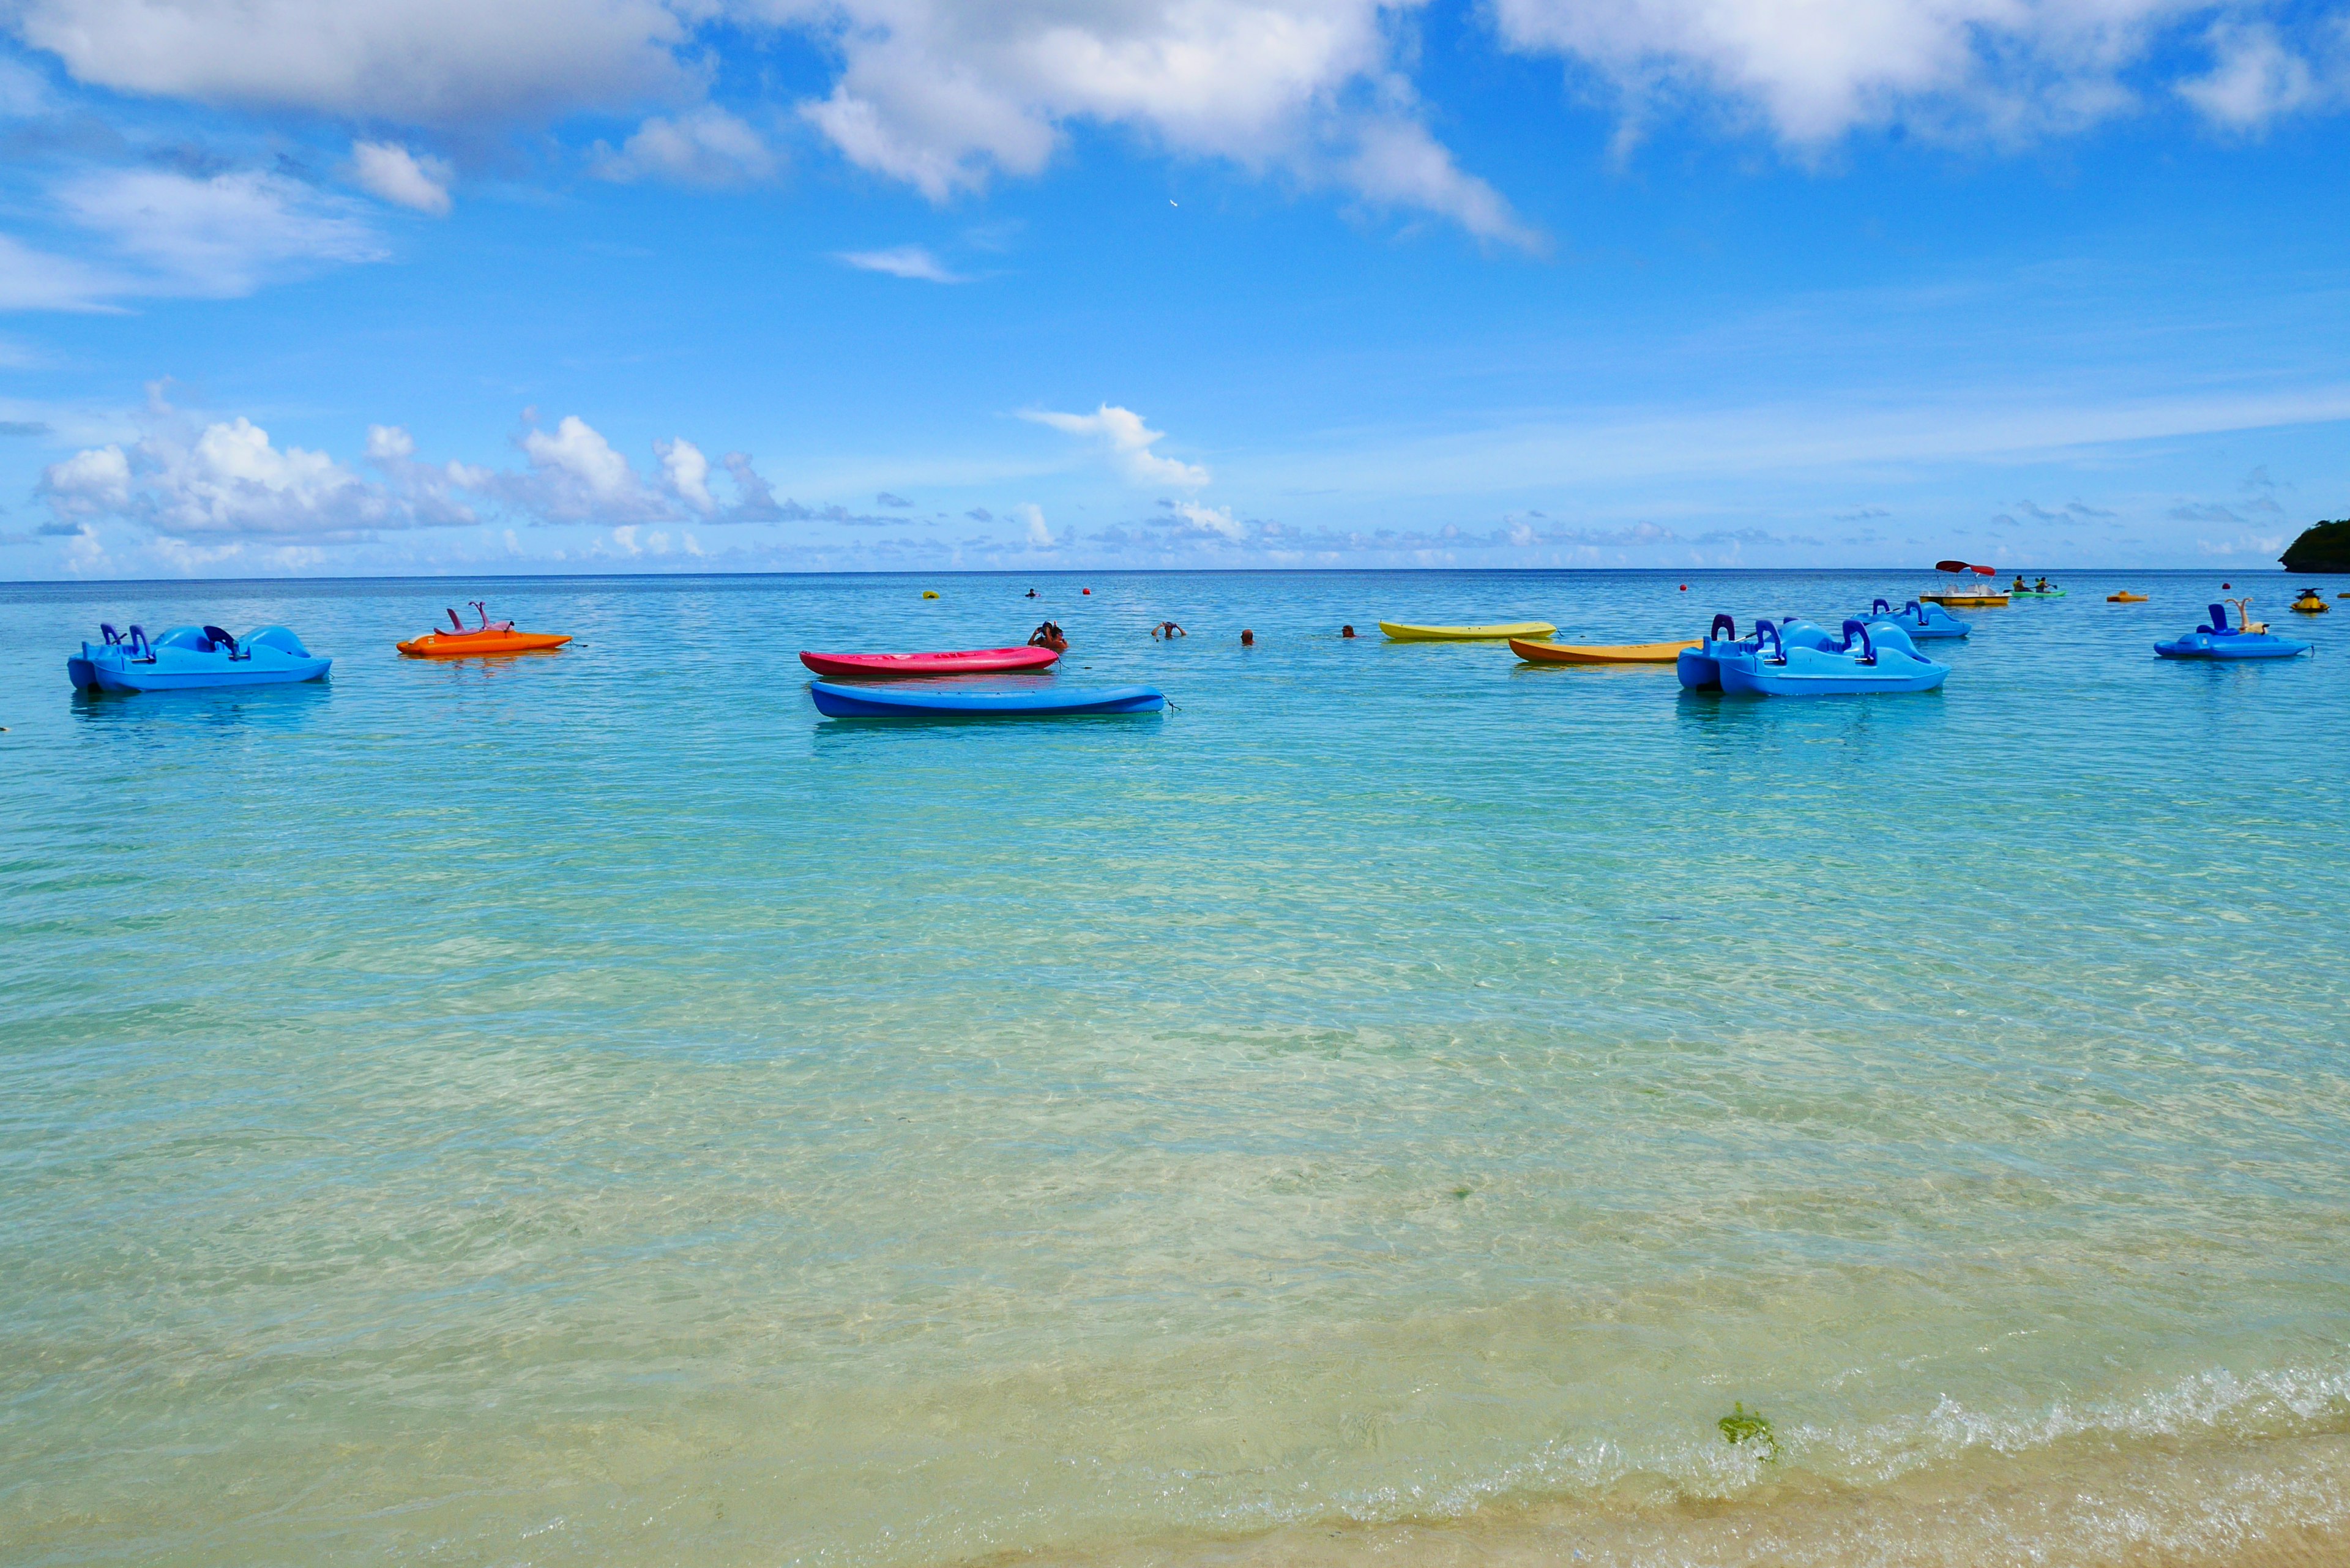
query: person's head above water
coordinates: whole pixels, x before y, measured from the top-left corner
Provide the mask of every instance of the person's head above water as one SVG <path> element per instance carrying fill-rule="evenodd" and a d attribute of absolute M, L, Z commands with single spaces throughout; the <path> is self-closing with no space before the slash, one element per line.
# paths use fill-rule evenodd
<path fill-rule="evenodd" d="M 1253 646 L 1253 631 L 1244 628 L 1241 634 L 1241 641 L 1243 646 Z"/>
<path fill-rule="evenodd" d="M 1343 625 L 1340 635 L 1344 639 L 1353 639 L 1357 635 L 1351 624 Z"/>

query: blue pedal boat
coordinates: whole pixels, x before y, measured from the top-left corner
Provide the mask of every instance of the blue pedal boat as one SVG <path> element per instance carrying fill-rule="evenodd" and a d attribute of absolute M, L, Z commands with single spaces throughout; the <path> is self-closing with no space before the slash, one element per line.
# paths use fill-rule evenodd
<path fill-rule="evenodd" d="M 1677 675 L 1682 687 L 1696 690 L 1720 689 L 1721 659 L 1731 655 L 1754 651 L 1765 628 L 1772 628 L 1784 645 L 1794 647 L 1831 647 L 1835 640 L 1815 624 L 1792 617 L 1775 626 L 1770 620 L 1757 620 L 1754 635 L 1742 640 L 1737 637 L 1734 619 L 1727 614 L 1717 614 L 1706 639 L 1698 648 L 1684 649 L 1676 658 Z"/>
<path fill-rule="evenodd" d="M 1159 711 L 1166 705 L 1163 694 L 1155 688 L 1142 685 L 1098 688 L 1050 687 L 1026 691 L 992 691 L 889 688 L 816 680 L 808 687 L 818 711 L 830 717 L 1014 717 L 1120 714 Z"/>
<path fill-rule="evenodd" d="M 2161 657 L 2175 659 L 2242 659 L 2292 658 L 2310 650 L 2313 646 L 2309 641 L 2270 633 L 2264 626 L 2244 625 L 2230 628 L 2225 605 L 2217 603 L 2210 605 L 2210 623 L 2172 640 L 2154 645 Z"/>
<path fill-rule="evenodd" d="M 1829 648 L 1789 646 L 1768 622 L 1758 623 L 1755 651 L 1732 653 L 1721 660 L 1721 682 L 1725 692 L 1792 697 L 1920 692 L 1939 688 L 1950 672 L 1950 666 L 1923 658 L 1898 626 L 1847 619 L 1842 624 L 1843 642 Z"/>
<path fill-rule="evenodd" d="M 218 627 L 174 627 L 152 639 L 136 624 L 124 634 L 102 623 L 100 643 L 85 642 L 68 661 L 69 679 L 76 689 L 84 691 L 149 691 L 283 684 L 317 680 L 328 675 L 332 659 L 313 656 L 291 629 L 279 626 L 260 627 L 240 640 Z"/>
<path fill-rule="evenodd" d="M 1885 597 L 1875 598 L 1869 614 L 1862 618 L 1873 624 L 1887 623 L 1898 626 L 1913 642 L 1938 639 L 1964 639 L 1970 635 L 1972 624 L 1953 616 L 1940 605 L 1927 605 L 1912 597 L 1897 612 Z"/>

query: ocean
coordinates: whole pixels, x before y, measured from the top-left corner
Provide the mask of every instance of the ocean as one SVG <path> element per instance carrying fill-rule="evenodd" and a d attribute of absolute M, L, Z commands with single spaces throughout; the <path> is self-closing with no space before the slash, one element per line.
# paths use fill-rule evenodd
<path fill-rule="evenodd" d="M 1798 701 L 1680 692 L 1669 668 L 1526 668 L 1498 645 L 1388 644 L 1374 623 L 1547 619 L 1570 641 L 1694 637 L 1717 610 L 1826 620 L 1933 587 L 1931 573 L 1111 573 L 16 585 L 0 597 L 0 1563 L 810 1564 L 1432 1563 L 2005 1563 L 2342 1562 L 2350 1547 L 2350 618 L 2292 616 L 2282 574 L 2226 575 L 2315 658 L 2234 667 L 2157 660 L 2151 644 L 2196 623 L 2221 573 L 2075 573 L 2066 598 L 1980 611 L 1939 694 Z M 1160 716 L 1000 722 L 825 721 L 795 652 L 1015 644 L 1048 616 L 1070 637 L 1058 683 L 1153 681 L 1173 701 Z M 62 662 L 98 623 L 287 625 L 336 663 L 327 682 L 251 691 L 78 697 Z M 556 654 L 442 663 L 401 659 L 391 644 L 485 593 L 494 615 L 577 638 Z"/>

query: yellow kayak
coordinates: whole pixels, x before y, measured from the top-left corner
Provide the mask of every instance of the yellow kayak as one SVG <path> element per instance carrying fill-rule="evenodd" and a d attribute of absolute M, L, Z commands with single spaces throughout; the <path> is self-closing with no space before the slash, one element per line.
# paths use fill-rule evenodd
<path fill-rule="evenodd" d="M 1700 646 L 1697 640 L 1635 645 L 1577 646 L 1532 642 L 1512 638 L 1510 647 L 1527 662 L 1593 665 L 1674 663 L 1682 650 Z"/>
<path fill-rule="evenodd" d="M 1548 639 L 1556 629 L 1551 623 L 1534 622 L 1471 626 L 1424 626 L 1380 621 L 1380 629 L 1389 639 L 1400 641 L 1436 640 L 1501 640 L 1517 639 Z"/>

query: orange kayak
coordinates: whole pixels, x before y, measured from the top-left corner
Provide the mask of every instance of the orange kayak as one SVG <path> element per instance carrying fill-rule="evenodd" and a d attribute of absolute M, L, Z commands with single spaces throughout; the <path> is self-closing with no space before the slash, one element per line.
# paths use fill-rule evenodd
<path fill-rule="evenodd" d="M 462 633 L 434 631 L 395 645 L 402 655 L 424 658 L 515 652 L 556 649 L 573 639 L 569 635 L 532 634 L 495 628 Z"/>
<path fill-rule="evenodd" d="M 1700 646 L 1697 640 L 1637 645 L 1598 645 L 1578 646 L 1510 639 L 1509 647 L 1526 662 L 1597 665 L 1622 664 L 1675 663 L 1680 651 Z"/>

